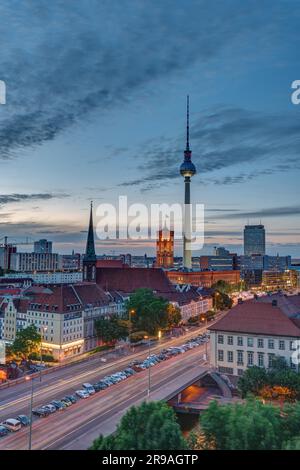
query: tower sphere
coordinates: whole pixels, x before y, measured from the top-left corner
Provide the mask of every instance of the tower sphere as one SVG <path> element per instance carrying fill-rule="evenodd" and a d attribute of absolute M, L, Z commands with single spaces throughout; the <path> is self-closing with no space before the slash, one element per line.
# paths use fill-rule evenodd
<path fill-rule="evenodd" d="M 180 168 L 180 174 L 184 177 L 192 177 L 194 174 L 195 176 L 196 170 L 195 165 L 190 161 L 185 160 L 181 165 Z"/>

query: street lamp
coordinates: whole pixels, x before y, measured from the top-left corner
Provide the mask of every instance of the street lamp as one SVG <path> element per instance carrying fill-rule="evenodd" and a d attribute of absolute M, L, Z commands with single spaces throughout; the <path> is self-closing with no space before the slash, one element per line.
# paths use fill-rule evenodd
<path fill-rule="evenodd" d="M 151 364 L 149 360 L 148 375 L 148 386 L 147 395 L 148 399 L 150 397 L 151 383 Z M 150 335 L 148 336 L 144 336 L 144 339 L 148 339 L 148 352 L 149 356 L 148 356 L 150 359 Z"/>
<path fill-rule="evenodd" d="M 32 380 L 31 381 L 31 385 L 30 404 L 30 408 L 29 417 L 30 421 L 29 432 L 29 437 L 28 450 L 31 450 L 32 444 L 32 417 L 33 401 L 34 383 L 34 378 L 29 376 L 27 376 L 25 377 L 26 381 Z"/>
<path fill-rule="evenodd" d="M 129 312 L 129 323 L 130 321 L 129 330 L 129 344 L 131 350 L 131 342 L 132 326 L 132 315 L 136 314 L 135 313 L 135 309 L 130 309 Z"/>
<path fill-rule="evenodd" d="M 44 333 L 46 333 L 48 328 L 46 327 L 48 326 L 42 326 L 41 329 L 41 337 L 40 354 L 40 383 L 42 380 L 42 342 L 44 337 Z"/>

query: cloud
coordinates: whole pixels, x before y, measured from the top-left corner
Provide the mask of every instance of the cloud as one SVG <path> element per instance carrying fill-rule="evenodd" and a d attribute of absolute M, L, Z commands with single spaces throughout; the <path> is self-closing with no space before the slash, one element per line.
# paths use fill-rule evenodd
<path fill-rule="evenodd" d="M 295 216 L 300 214 L 300 205 L 295 205 L 293 206 L 267 208 L 255 211 L 243 212 L 236 213 L 226 214 L 226 219 L 232 219 L 261 218 L 276 217 Z M 225 217 L 221 215 L 214 218 L 216 219 Z"/>
<path fill-rule="evenodd" d="M 123 0 L 118 2 L 89 0 L 88 4 L 83 0 L 70 3 L 58 0 L 23 3 L 16 0 L 2 0 L 0 33 L 2 40 L 0 60 L 1 79 L 7 83 L 7 104 L 1 108 L 0 133 L 0 159 L 11 159 L 24 148 L 35 146 L 54 139 L 64 130 L 82 120 L 93 110 L 98 109 L 103 113 L 109 108 L 128 102 L 146 86 L 158 79 L 186 70 L 197 61 L 204 63 L 217 56 L 222 49 L 246 35 L 256 35 L 259 30 L 265 36 L 270 24 L 270 4 L 264 7 L 265 17 L 261 11 L 261 1 L 253 0 L 251 9 L 248 4 L 237 0 L 227 0 L 226 5 L 221 1 L 187 0 L 183 3 L 170 0 L 153 0 L 148 4 L 139 0 Z M 272 26 L 281 20 L 282 10 L 278 8 L 272 12 Z"/>
<path fill-rule="evenodd" d="M 60 194 L 48 193 L 24 194 L 20 193 L 14 193 L 10 194 L 0 194 L 0 206 L 3 205 L 11 203 L 17 203 L 27 201 L 44 200 L 48 200 L 56 198 L 63 198 L 68 197 L 68 195 L 63 193 Z"/>
<path fill-rule="evenodd" d="M 206 111 L 191 125 L 191 143 L 193 151 L 193 160 L 204 184 L 229 185 L 249 181 L 260 176 L 265 176 L 280 172 L 300 169 L 299 155 L 300 151 L 300 121 L 294 111 L 285 115 L 269 114 L 238 108 L 219 107 L 218 110 Z M 168 180 L 179 177 L 179 166 L 183 157 L 184 135 L 174 140 L 168 139 L 146 143 L 139 152 L 140 165 L 138 167 L 143 177 L 121 183 L 120 186 L 141 186 L 143 190 L 149 190 L 159 182 L 164 184 Z M 256 170 L 247 169 L 236 175 L 217 176 L 209 179 L 206 175 L 221 170 L 226 170 L 243 165 L 251 165 L 256 164 Z"/>

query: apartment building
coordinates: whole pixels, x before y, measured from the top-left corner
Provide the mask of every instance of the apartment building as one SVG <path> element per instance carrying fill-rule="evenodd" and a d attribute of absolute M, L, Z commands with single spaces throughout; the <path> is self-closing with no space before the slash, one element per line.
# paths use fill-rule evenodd
<path fill-rule="evenodd" d="M 293 361 L 294 354 L 297 345 L 296 341 L 300 340 L 300 296 L 282 297 L 271 296 L 257 300 L 247 301 L 232 308 L 228 314 L 209 328 L 210 332 L 210 357 L 211 365 L 220 372 L 232 375 L 241 375 L 249 367 L 255 366 L 270 368 L 275 357 L 279 356 L 285 359 L 290 368 L 297 368 Z"/>

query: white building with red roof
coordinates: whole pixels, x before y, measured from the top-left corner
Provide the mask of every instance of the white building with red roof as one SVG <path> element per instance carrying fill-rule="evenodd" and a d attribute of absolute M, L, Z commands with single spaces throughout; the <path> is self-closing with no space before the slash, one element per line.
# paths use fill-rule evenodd
<path fill-rule="evenodd" d="M 275 356 L 284 358 L 290 367 L 298 368 L 294 362 L 296 342 L 300 340 L 300 296 L 272 296 L 256 300 L 247 301 L 234 307 L 221 319 L 209 328 L 210 332 L 210 361 L 212 366 L 222 373 L 233 375 L 242 375 L 245 369 L 254 365 L 267 368 L 271 366 Z"/>

